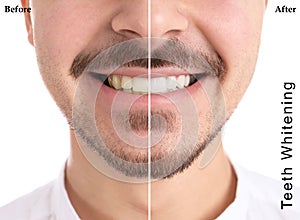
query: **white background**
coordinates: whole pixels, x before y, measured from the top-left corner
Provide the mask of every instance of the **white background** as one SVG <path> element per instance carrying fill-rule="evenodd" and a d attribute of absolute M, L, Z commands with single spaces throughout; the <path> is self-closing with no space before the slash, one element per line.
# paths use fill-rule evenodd
<path fill-rule="evenodd" d="M 254 78 L 250 87 L 238 108 L 224 129 L 224 141 L 225 149 L 233 160 L 245 167 L 276 179 L 280 179 L 280 174 L 285 166 L 292 166 L 294 170 L 294 178 L 293 183 L 300 186 L 300 94 L 300 58 L 299 54 L 300 48 L 300 19 L 299 15 L 300 5 L 298 0 L 278 1 L 270 1 L 266 14 L 260 54 Z M 2 0 L 0 4 L 0 25 L 1 29 L 0 42 L 0 61 L 1 65 L 0 88 L 0 206 L 48 182 L 57 176 L 67 157 L 69 150 L 69 136 L 67 123 L 51 98 L 43 84 L 36 63 L 34 49 L 27 41 L 26 31 L 22 14 L 4 14 L 4 8 L 5 2 L 10 5 L 20 4 L 17 0 Z M 294 156 L 293 163 L 285 163 L 280 160 L 281 127 L 283 123 L 283 112 L 281 104 L 284 90 L 282 84 L 286 81 L 291 81 L 297 84 L 294 94 L 294 112 L 299 113 L 294 115 Z M 276 5 L 285 5 L 297 7 L 297 14 L 275 14 Z"/>

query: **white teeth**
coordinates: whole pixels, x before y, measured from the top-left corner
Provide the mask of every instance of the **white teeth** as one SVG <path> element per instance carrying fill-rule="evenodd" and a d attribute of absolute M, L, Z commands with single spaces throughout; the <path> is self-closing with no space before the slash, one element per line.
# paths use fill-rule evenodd
<path fill-rule="evenodd" d="M 136 77 L 132 78 L 128 76 L 114 75 L 113 75 L 108 78 L 109 85 L 113 88 L 117 90 L 121 90 L 128 93 L 137 93 L 144 94 L 148 92 L 148 78 L 142 77 Z M 156 77 L 152 78 L 151 81 L 151 93 L 163 93 L 172 91 L 186 87 L 190 84 L 190 76 L 188 75 L 178 75 L 180 76 Z"/>
<path fill-rule="evenodd" d="M 186 75 L 185 78 L 184 86 L 187 87 L 190 83 L 190 75 Z"/>
<path fill-rule="evenodd" d="M 181 89 L 182 88 L 184 87 L 185 80 L 185 76 L 184 75 L 180 75 L 179 77 L 178 75 L 177 82 L 177 88 Z"/>
<path fill-rule="evenodd" d="M 148 91 L 148 79 L 146 78 L 135 77 L 133 78 L 132 87 L 132 91 L 135 92 L 147 93 Z"/>
<path fill-rule="evenodd" d="M 167 81 L 165 77 L 160 77 L 156 78 L 152 78 L 151 81 L 151 93 L 160 93 L 167 92 Z"/>
<path fill-rule="evenodd" d="M 174 76 L 169 76 L 167 79 L 167 89 L 170 90 L 175 90 L 176 88 L 177 82 L 176 81 L 176 77 Z"/>

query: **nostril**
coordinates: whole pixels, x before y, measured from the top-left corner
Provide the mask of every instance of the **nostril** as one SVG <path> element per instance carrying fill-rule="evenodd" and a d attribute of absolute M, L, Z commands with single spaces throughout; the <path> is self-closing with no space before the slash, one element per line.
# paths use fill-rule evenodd
<path fill-rule="evenodd" d="M 122 29 L 118 31 L 118 33 L 129 38 L 140 37 L 142 36 L 138 33 L 132 30 L 128 29 Z"/>

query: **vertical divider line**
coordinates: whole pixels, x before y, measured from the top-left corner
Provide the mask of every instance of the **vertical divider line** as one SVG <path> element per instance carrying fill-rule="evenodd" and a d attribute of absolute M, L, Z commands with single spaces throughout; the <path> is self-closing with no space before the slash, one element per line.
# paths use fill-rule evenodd
<path fill-rule="evenodd" d="M 151 0 L 148 0 L 148 12 L 147 10 L 148 16 L 148 34 L 147 38 L 148 54 L 148 92 L 147 96 L 148 100 L 147 99 L 148 105 L 148 147 L 147 151 L 148 155 L 148 181 L 147 186 L 148 206 L 148 220 L 151 220 Z"/>

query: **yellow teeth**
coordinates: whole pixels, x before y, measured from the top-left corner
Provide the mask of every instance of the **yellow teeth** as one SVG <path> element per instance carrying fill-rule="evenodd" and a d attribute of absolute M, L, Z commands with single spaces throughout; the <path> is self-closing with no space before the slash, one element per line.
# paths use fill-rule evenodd
<path fill-rule="evenodd" d="M 119 76 L 115 75 L 113 75 L 112 78 L 111 83 L 111 87 L 112 85 L 115 89 L 120 90 L 122 88 L 121 85 L 121 81 Z"/>

